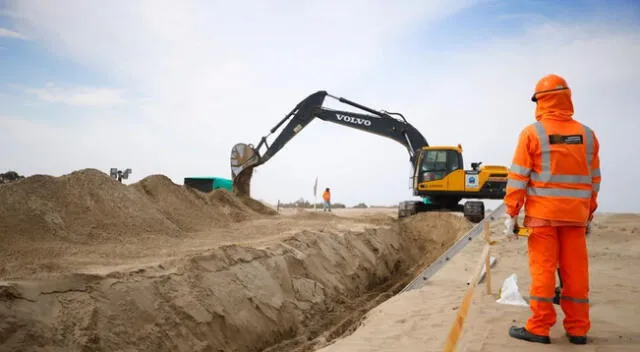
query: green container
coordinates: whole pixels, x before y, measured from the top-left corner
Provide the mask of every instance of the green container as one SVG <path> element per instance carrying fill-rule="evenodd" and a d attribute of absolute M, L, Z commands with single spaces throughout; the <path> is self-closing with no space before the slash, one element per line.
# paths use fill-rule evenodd
<path fill-rule="evenodd" d="M 227 191 L 232 191 L 233 183 L 234 182 L 230 179 L 220 178 L 214 178 L 213 181 L 213 189 L 223 188 L 229 190 Z"/>
<path fill-rule="evenodd" d="M 230 179 L 215 177 L 189 177 L 184 179 L 184 185 L 194 188 L 206 193 L 221 188 L 225 189 L 231 192 L 233 185 L 233 181 Z"/>

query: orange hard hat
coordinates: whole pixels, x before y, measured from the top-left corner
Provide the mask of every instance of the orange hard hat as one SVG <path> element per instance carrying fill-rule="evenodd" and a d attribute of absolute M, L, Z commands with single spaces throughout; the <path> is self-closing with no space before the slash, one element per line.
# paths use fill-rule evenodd
<path fill-rule="evenodd" d="M 531 101 L 536 102 L 537 100 L 537 95 L 552 92 L 565 90 L 569 90 L 568 84 L 564 78 L 558 75 L 554 74 L 549 74 L 540 79 L 536 84 L 535 91 L 531 98 Z"/>

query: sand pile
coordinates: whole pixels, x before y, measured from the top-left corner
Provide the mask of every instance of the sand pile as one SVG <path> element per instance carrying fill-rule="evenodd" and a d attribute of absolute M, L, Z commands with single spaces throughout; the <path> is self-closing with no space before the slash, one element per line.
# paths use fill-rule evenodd
<path fill-rule="evenodd" d="M 270 215 L 275 215 L 278 213 L 275 208 L 270 205 L 249 197 L 240 197 L 241 200 L 250 208 L 254 211 L 261 214 Z"/>
<path fill-rule="evenodd" d="M 131 187 L 147 198 L 151 207 L 160 213 L 181 230 L 186 231 L 194 231 L 206 226 L 210 226 L 216 223 L 220 223 L 225 217 L 225 215 L 206 206 L 206 202 L 189 191 L 188 189 L 175 184 L 167 177 L 162 175 L 153 175 L 147 177 L 136 183 L 130 186 Z"/>
<path fill-rule="evenodd" d="M 150 205 L 183 231 L 198 231 L 223 224 L 229 221 L 240 221 L 249 219 L 255 212 L 225 190 L 216 190 L 210 194 L 205 194 L 193 189 L 175 184 L 168 177 L 161 175 L 151 175 L 130 186 L 145 196 L 149 200 Z"/>
<path fill-rule="evenodd" d="M 258 201 L 248 197 L 240 196 L 236 196 L 224 189 L 217 189 L 206 196 L 210 203 L 215 204 L 222 205 L 229 214 L 235 213 L 234 217 L 238 218 L 240 220 L 244 220 L 248 219 L 249 215 L 255 213 L 263 215 L 276 215 L 277 213 L 275 210 L 265 205 Z"/>
<path fill-rule="evenodd" d="M 443 252 L 447 249 L 462 235 L 471 229 L 474 225 L 458 216 L 448 213 L 432 212 L 427 213 L 420 213 L 407 218 L 403 218 L 401 231 L 404 235 L 409 237 L 411 242 L 416 243 L 416 246 L 412 250 L 414 255 L 420 255 L 420 253 L 426 253 L 428 254 L 425 260 L 429 263 L 437 258 Z M 425 237 L 425 233 L 430 235 Z"/>
<path fill-rule="evenodd" d="M 248 219 L 257 215 L 274 213 L 257 207 L 254 200 L 246 201 L 250 206 L 234 198 L 229 192 L 218 190 L 209 195 L 175 184 L 165 176 L 158 175 L 150 176 L 131 186 L 122 185 L 104 173 L 94 169 L 85 169 L 60 177 L 36 175 L 0 187 L 0 238 L 37 241 L 44 240 L 60 240 L 91 243 L 117 240 L 122 237 L 148 234 L 177 236 L 183 231 L 195 231 L 223 225 L 228 222 Z"/>
<path fill-rule="evenodd" d="M 174 183 L 167 177 L 163 175 L 153 175 L 147 177 L 131 186 L 145 195 L 158 210 L 183 230 L 188 231 L 198 231 L 215 226 L 230 220 L 235 221 L 242 221 L 254 218 L 258 215 L 277 215 L 276 211 L 256 200 L 246 197 L 239 198 L 224 189 L 217 189 L 209 193 L 203 193 L 191 188 L 178 185 Z"/>
<path fill-rule="evenodd" d="M 437 257 L 443 249 L 435 245 L 456 239 L 470 225 L 461 217 L 445 214 L 421 214 L 415 218 L 398 221 L 382 226 L 372 224 L 366 229 L 336 233 L 329 224 L 310 230 L 299 230 L 262 248 L 247 246 L 229 245 L 203 249 L 201 253 L 130 271 L 113 272 L 103 275 L 74 275 L 48 281 L 3 283 L 0 288 L 0 350 L 18 350 L 26 346 L 68 351 L 108 351 L 125 350 L 148 351 L 261 351 L 271 346 L 271 351 L 311 350 L 356 328 L 363 313 L 398 291 L 409 281 L 428 256 Z M 169 203 L 186 195 L 155 195 L 159 205 L 151 210 L 160 212 L 170 209 Z M 438 225 L 441 232 L 437 234 L 427 231 L 433 221 L 445 221 L 446 225 Z M 229 194 L 219 192 L 210 196 L 218 203 Z M 358 221 L 333 216 L 331 222 Z M 266 229 L 270 220 L 266 219 L 258 222 Z M 416 248 L 426 248 L 421 254 Z"/>
<path fill-rule="evenodd" d="M 79 243 L 92 243 L 108 240 L 115 240 L 123 236 L 134 236 L 142 234 L 171 234 L 179 230 L 176 226 L 150 205 L 144 197 L 112 179 L 106 174 L 94 169 L 86 169 L 59 177 L 36 175 L 8 184 L 0 186 L 0 237 L 3 242 L 12 240 L 27 241 L 37 241 L 60 240 Z"/>
<path fill-rule="evenodd" d="M 128 186 L 118 182 L 99 170 L 84 169 L 59 177 L 37 175 L 0 185 L 0 268 L 0 278 L 60 272 L 73 263 L 62 264 L 62 260 L 72 256 L 83 262 L 91 262 L 90 252 L 95 260 L 108 256 L 93 249 L 97 246 L 111 245 L 110 250 L 132 257 L 126 250 L 135 251 L 136 243 L 147 243 L 149 247 L 160 247 L 155 243 L 165 243 L 169 239 L 180 239 L 193 232 L 228 227 L 240 221 L 261 217 L 274 213 L 259 208 L 250 200 L 240 201 L 224 190 L 206 194 L 175 184 L 165 176 L 157 175 L 148 177 L 135 184 Z M 86 258 L 81 258 L 83 252 L 88 254 Z M 61 261 L 51 258 L 61 256 Z"/>

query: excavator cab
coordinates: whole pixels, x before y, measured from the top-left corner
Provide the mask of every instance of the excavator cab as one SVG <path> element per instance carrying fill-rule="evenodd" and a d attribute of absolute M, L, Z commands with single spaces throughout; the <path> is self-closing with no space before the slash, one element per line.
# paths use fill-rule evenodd
<path fill-rule="evenodd" d="M 463 205 L 458 203 L 463 199 L 503 199 L 505 192 L 508 169 L 503 166 L 481 166 L 482 162 L 472 162 L 470 170 L 464 170 L 463 151 L 461 145 L 456 146 L 423 146 L 417 157 L 414 178 L 414 195 L 421 197 L 423 201 L 417 202 L 408 201 L 402 203 L 399 213 L 399 217 L 407 216 L 423 211 L 442 210 L 461 211 L 471 222 L 480 222 L 484 217 L 484 203 L 480 201 L 468 201 Z M 426 198 L 430 202 L 424 202 Z"/>
<path fill-rule="evenodd" d="M 445 177 L 455 171 L 463 168 L 461 154 L 458 150 L 446 147 L 436 147 L 434 148 L 430 148 L 422 152 L 419 170 L 420 169 L 419 180 L 424 181 L 436 181 L 445 179 Z"/>

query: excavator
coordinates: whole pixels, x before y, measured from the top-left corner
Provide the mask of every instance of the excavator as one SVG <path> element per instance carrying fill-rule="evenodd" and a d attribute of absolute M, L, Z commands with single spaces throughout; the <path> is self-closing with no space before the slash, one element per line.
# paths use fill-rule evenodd
<path fill-rule="evenodd" d="M 412 183 L 413 195 L 422 198 L 418 200 L 410 200 L 399 202 L 398 217 L 402 218 L 426 211 L 441 211 L 462 212 L 465 218 L 474 223 L 480 222 L 485 216 L 484 203 L 480 200 L 468 200 L 463 205 L 459 204 L 462 199 L 504 199 L 508 170 L 505 166 L 491 165 L 481 166 L 482 162 L 473 162 L 470 170 L 464 170 L 462 146 L 429 146 L 425 137 L 400 113 L 375 110 L 347 99 L 334 96 L 324 91 L 317 91 L 300 102 L 260 140 L 257 146 L 240 142 L 232 147 L 230 160 L 234 195 L 249 197 L 251 177 L 255 168 L 270 159 L 315 118 L 392 139 L 401 144 L 407 149 L 412 167 Z M 330 109 L 322 106 L 327 96 L 364 112 L 353 112 Z M 266 139 L 288 122 L 270 145 Z"/>

